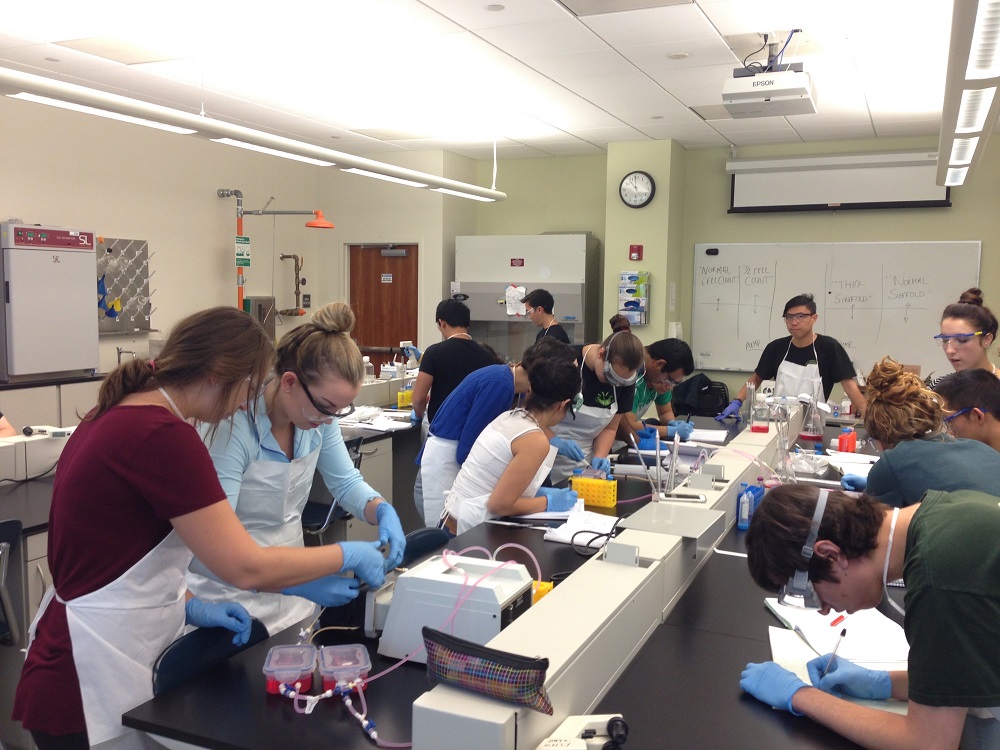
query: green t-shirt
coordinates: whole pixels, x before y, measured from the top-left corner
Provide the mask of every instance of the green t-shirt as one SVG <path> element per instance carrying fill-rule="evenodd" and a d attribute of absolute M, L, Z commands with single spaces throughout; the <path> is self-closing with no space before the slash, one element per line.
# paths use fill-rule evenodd
<path fill-rule="evenodd" d="M 673 393 L 671 389 L 662 394 L 658 394 L 651 388 L 647 384 L 644 377 L 640 377 L 635 385 L 635 392 L 632 411 L 635 415 L 641 419 L 644 413 L 648 408 L 650 404 L 654 402 L 659 406 L 663 406 L 671 402 Z"/>
<path fill-rule="evenodd" d="M 909 525 L 903 574 L 906 584 L 904 628 L 909 645 L 909 698 L 927 706 L 1000 707 L 1000 522 L 1000 497 L 969 490 L 948 492 L 928 491 Z"/>

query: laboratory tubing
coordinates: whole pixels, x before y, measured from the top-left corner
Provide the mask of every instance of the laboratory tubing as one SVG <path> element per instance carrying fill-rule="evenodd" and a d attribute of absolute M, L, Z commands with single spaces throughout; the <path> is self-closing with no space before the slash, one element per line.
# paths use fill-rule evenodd
<path fill-rule="evenodd" d="M 363 356 L 364 376 L 363 382 L 366 384 L 375 383 L 375 370 L 374 365 L 370 360 L 370 356 Z"/>

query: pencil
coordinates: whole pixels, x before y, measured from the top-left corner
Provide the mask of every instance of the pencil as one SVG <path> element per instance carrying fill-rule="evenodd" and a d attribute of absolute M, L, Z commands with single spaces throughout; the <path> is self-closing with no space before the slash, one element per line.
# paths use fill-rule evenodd
<path fill-rule="evenodd" d="M 823 677 L 825 677 L 832 665 L 843 639 L 846 634 L 846 628 L 843 628 L 841 631 L 837 641 L 823 672 Z"/>

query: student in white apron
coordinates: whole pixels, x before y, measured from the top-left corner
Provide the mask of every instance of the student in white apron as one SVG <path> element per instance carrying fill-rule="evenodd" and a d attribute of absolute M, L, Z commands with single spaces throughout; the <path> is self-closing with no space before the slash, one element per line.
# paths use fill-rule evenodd
<path fill-rule="evenodd" d="M 580 378 L 576 365 L 566 360 L 543 359 L 534 365 L 528 375 L 531 388 L 524 407 L 499 414 L 479 435 L 448 494 L 441 525 L 453 534 L 463 533 L 489 518 L 546 511 L 567 511 L 577 503 L 576 491 L 540 486 L 551 469 L 557 450 L 549 441 L 549 429 L 571 409 L 574 396 L 579 392 Z"/>
<path fill-rule="evenodd" d="M 48 531 L 48 557 L 53 583 L 32 625 L 26 660 L 15 696 L 13 715 L 29 731 L 40 750 L 100 747 L 130 748 L 140 746 L 140 734 L 121 726 L 121 714 L 152 697 L 152 666 L 156 657 L 186 626 L 219 625 L 240 631 L 248 624 L 235 604 L 210 605 L 189 597 L 184 576 L 194 551 L 214 573 L 246 589 L 276 591 L 351 569 L 373 587 L 384 582 L 384 560 L 375 543 L 359 542 L 305 549 L 263 548 L 253 541 L 230 507 L 202 439 L 187 419 L 214 424 L 231 417 L 240 408 L 251 408 L 274 361 L 274 346 L 257 320 L 232 307 L 217 307 L 185 318 L 174 327 L 156 361 L 135 359 L 122 363 L 103 380 L 96 405 L 67 441 L 56 471 Z"/>
<path fill-rule="evenodd" d="M 252 411 L 241 411 L 208 439 L 208 447 L 227 498 L 252 537 L 263 546 L 303 547 L 301 516 L 311 490 L 317 467 L 335 502 L 356 517 L 378 525 L 381 544 L 389 544 L 386 571 L 401 562 L 406 540 L 396 511 L 363 478 L 346 450 L 337 417 L 351 412 L 364 375 L 361 352 L 349 335 L 356 321 L 352 309 L 343 302 L 333 302 L 314 312 L 309 322 L 286 333 L 278 343 L 276 376 L 263 390 Z M 187 586 L 203 601 L 238 601 L 273 634 L 317 613 L 317 606 L 341 606 L 357 597 L 359 580 L 352 577 L 330 577 L 275 593 L 243 592 L 213 575 L 198 558 L 191 563 Z"/>
<path fill-rule="evenodd" d="M 562 439 L 575 441 L 585 454 L 584 460 L 596 469 L 609 470 L 610 463 L 607 457 L 612 448 L 621 420 L 632 408 L 634 397 L 634 385 L 642 372 L 644 349 L 640 340 L 628 330 L 617 330 L 602 343 L 586 345 L 579 348 L 579 359 L 582 384 L 580 394 L 581 405 L 574 417 L 568 415 L 552 429 Z M 569 477 L 582 462 L 558 455 L 549 478 L 553 485 Z"/>
<path fill-rule="evenodd" d="M 771 341 L 765 348 L 756 368 L 748 380 L 757 388 L 765 380 L 775 380 L 775 395 L 795 397 L 805 392 L 818 401 L 828 399 L 834 384 L 839 382 L 852 403 L 856 414 L 862 414 L 866 403 L 857 383 L 854 365 L 841 344 L 832 337 L 814 333 L 813 329 L 818 317 L 816 302 L 811 294 L 801 294 L 787 301 L 782 316 L 790 336 Z M 730 417 L 739 418 L 739 412 L 746 395 L 745 384 L 734 399 L 715 419 L 720 420 Z"/>

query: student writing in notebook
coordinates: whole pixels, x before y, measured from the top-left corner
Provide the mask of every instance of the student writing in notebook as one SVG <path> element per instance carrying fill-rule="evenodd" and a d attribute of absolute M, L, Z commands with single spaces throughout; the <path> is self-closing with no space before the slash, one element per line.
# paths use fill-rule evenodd
<path fill-rule="evenodd" d="M 754 513 L 746 538 L 749 570 L 760 587 L 779 592 L 779 600 L 797 592 L 803 605 L 821 610 L 851 613 L 879 605 L 888 580 L 903 579 L 906 583 L 904 629 L 909 646 L 908 669 L 896 672 L 868 670 L 839 657 L 823 655 L 809 663 L 811 686 L 773 662 L 747 664 L 739 685 L 764 703 L 811 718 L 866 748 L 1000 748 L 1000 547 L 995 541 L 1000 531 L 1000 498 L 975 491 L 927 491 L 921 502 L 901 509 L 885 506 L 866 496 L 796 484 L 771 489 Z M 907 715 L 890 714 L 842 700 L 841 695 L 878 700 L 908 700 Z"/>

